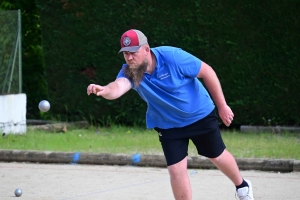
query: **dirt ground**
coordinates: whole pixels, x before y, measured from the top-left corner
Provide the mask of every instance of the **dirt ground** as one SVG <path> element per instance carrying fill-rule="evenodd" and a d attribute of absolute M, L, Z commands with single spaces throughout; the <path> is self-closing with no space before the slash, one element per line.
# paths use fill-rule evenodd
<path fill-rule="evenodd" d="M 45 164 L 23 163 L 0 163 L 0 200 L 11 200 L 17 198 L 21 200 L 71 200 L 75 199 L 86 200 L 173 200 L 167 169 L 162 168 L 127 166 L 82 165 L 74 164 Z M 284 173 L 254 171 L 241 171 L 244 178 L 251 180 L 253 186 L 254 194 L 256 200 L 300 200 L 300 172 Z M 193 200 L 234 200 L 235 189 L 232 183 L 218 170 L 198 170 L 189 169 L 188 171 L 193 191 Z M 16 197 L 13 192 L 19 187 L 22 191 L 22 197 Z"/>

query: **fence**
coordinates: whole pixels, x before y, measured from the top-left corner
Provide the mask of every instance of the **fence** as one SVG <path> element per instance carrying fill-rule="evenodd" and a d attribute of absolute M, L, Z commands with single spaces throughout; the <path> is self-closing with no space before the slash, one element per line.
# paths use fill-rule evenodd
<path fill-rule="evenodd" d="M 0 31 L 0 130 L 2 134 L 15 133 L 26 133 L 26 94 L 22 94 L 22 71 L 21 38 L 21 14 L 20 10 L 15 10 L 13 11 L 0 11 L 0 22 L 1 26 Z"/>
<path fill-rule="evenodd" d="M 0 89 L 0 94 L 14 94 L 22 92 L 22 64 L 21 59 L 22 61 L 21 48 L 21 16 L 20 9 L 16 11 L 0 11 L 0 22 L 1 26 L 0 33 Z"/>

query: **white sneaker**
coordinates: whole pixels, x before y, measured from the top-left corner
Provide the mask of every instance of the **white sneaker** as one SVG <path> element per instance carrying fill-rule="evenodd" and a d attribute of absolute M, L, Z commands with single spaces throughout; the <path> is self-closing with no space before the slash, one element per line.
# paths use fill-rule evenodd
<path fill-rule="evenodd" d="M 252 185 L 250 181 L 245 179 L 244 180 L 248 183 L 249 187 L 245 187 L 241 188 L 236 191 L 236 198 L 239 200 L 254 200 L 252 188 Z"/>

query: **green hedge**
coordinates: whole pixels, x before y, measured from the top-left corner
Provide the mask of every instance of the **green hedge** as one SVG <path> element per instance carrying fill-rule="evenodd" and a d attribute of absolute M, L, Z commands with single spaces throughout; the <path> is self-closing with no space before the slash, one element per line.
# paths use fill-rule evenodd
<path fill-rule="evenodd" d="M 120 99 L 112 101 L 93 96 L 87 96 L 86 89 L 90 83 L 105 84 L 114 80 L 123 62 L 122 55 L 118 55 L 120 37 L 123 32 L 131 28 L 139 29 L 146 34 L 151 46 L 169 45 L 180 47 L 195 55 L 212 66 L 219 76 L 227 102 L 235 113 L 235 124 L 268 124 L 293 125 L 300 123 L 300 77 L 299 54 L 298 13 L 299 1 L 295 0 L 278 1 L 274 2 L 253 0 L 250 2 L 246 1 L 230 0 L 225 3 L 215 0 L 204 3 L 197 1 L 151 0 L 139 1 L 129 0 L 125 2 L 120 0 L 110 1 L 58 0 L 48 1 L 38 0 L 37 5 L 39 9 L 41 18 L 42 40 L 46 66 L 46 76 L 49 92 L 49 100 L 52 105 L 50 113 L 59 120 L 75 120 L 86 119 L 94 123 L 108 124 L 113 123 L 134 124 L 143 125 L 146 108 L 146 104 L 141 100 L 135 92 L 131 91 Z"/>

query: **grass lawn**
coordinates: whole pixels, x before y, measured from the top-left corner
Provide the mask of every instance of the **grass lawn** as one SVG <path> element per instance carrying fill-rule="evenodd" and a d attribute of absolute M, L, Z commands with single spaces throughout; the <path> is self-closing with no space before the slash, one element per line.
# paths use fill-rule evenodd
<path fill-rule="evenodd" d="M 72 130 L 65 133 L 51 133 L 40 131 L 27 131 L 27 133 L 22 135 L 15 135 L 11 134 L 0 137 L 0 149 L 29 150 L 55 151 L 70 152 L 115 153 L 116 154 L 120 153 L 131 154 L 135 153 L 146 154 L 152 154 L 163 155 L 156 131 L 138 128 L 114 126 L 110 128 L 99 128 L 91 127 L 88 129 L 82 129 Z M 282 133 L 278 134 L 272 133 L 243 133 L 236 131 L 223 131 L 222 136 L 228 150 L 237 158 L 265 158 L 288 159 L 295 159 L 300 160 L 300 134 L 292 133 Z M 189 156 L 196 156 L 197 152 L 191 141 L 189 148 Z"/>

